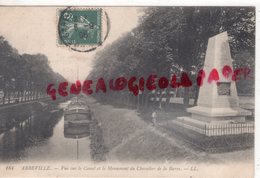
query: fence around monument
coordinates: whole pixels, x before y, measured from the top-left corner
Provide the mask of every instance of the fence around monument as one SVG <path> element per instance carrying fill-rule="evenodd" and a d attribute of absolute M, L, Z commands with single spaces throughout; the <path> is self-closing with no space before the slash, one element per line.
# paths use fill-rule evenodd
<path fill-rule="evenodd" d="M 253 122 L 243 123 L 237 123 L 219 124 L 202 124 L 187 122 L 183 120 L 179 120 L 177 121 L 173 121 L 174 123 L 183 127 L 197 132 L 204 135 L 209 136 L 219 136 L 236 135 L 250 133 L 254 133 L 254 124 Z"/>

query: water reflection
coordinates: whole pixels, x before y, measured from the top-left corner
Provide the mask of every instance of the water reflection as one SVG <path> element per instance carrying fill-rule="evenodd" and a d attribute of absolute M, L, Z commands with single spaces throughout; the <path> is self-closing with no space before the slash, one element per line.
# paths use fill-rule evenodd
<path fill-rule="evenodd" d="M 60 114 L 54 113 L 44 115 L 34 116 L 30 116 L 19 123 L 15 123 L 2 133 L 0 133 L 0 161 L 36 161 L 50 161 L 77 160 L 78 153 L 80 153 L 80 157 L 79 160 L 90 160 L 90 152 L 89 148 L 90 142 L 87 137 L 89 134 L 89 129 L 82 127 L 64 127 L 64 117 L 62 112 L 58 113 Z M 77 150 L 77 144 L 81 146 Z"/>
<path fill-rule="evenodd" d="M 26 119 L 25 120 L 18 123 L 14 123 L 13 127 L 8 129 L 3 133 L 1 134 L 0 141 L 0 159 L 3 160 L 19 160 L 23 158 L 24 157 L 23 152 L 26 148 L 36 146 L 53 136 L 53 129 L 56 124 L 57 124 L 61 117 L 61 115 L 55 115 L 58 117 L 52 117 L 52 115 L 41 115 L 37 117 L 33 116 L 30 116 Z"/>
<path fill-rule="evenodd" d="M 87 137 L 90 135 L 89 126 L 90 125 L 75 125 L 64 123 L 64 137 L 67 138 L 75 139 L 76 141 L 76 147 L 77 153 L 76 151 L 77 160 L 78 160 L 80 155 L 80 151 L 79 150 L 82 145 L 80 145 L 80 139 Z"/>
<path fill-rule="evenodd" d="M 64 137 L 66 138 L 70 138 L 77 139 L 87 137 L 90 135 L 89 126 L 90 125 L 81 125 L 83 126 L 77 125 L 73 126 L 64 124 Z"/>

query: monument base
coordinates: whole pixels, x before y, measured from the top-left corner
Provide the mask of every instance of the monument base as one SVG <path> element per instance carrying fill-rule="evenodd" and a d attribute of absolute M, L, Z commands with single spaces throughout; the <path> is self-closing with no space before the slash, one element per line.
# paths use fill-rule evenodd
<path fill-rule="evenodd" d="M 189 117 L 179 117 L 178 119 L 174 120 L 170 123 L 167 124 L 172 130 L 176 136 L 180 137 L 180 139 L 184 140 L 187 144 L 204 151 L 211 152 L 225 152 L 244 149 L 246 148 L 250 148 L 254 146 L 254 123 L 252 122 L 246 121 L 242 123 L 218 124 L 207 123 L 195 120 Z"/>
<path fill-rule="evenodd" d="M 175 120 L 172 120 L 172 126 L 173 132 L 180 136 L 183 140 L 192 145 L 202 150 L 210 152 L 220 152 L 224 151 L 224 152 L 243 149 L 252 147 L 254 144 L 254 122 L 245 120 L 246 121 L 240 122 L 218 123 L 213 122 L 209 123 L 194 119 L 190 117 L 179 117 Z"/>
<path fill-rule="evenodd" d="M 232 122 L 245 122 L 245 116 L 248 116 L 252 114 L 250 111 L 238 107 L 236 108 L 211 108 L 199 106 L 194 106 L 196 107 L 189 108 L 186 110 L 192 114 L 192 119 L 197 120 L 204 122 L 211 123 L 224 123 L 226 124 Z"/>
<path fill-rule="evenodd" d="M 238 149 L 242 149 L 250 147 L 254 145 L 254 122 L 246 120 L 246 116 L 253 114 L 251 112 L 238 107 L 234 108 L 229 107 L 227 108 L 210 108 L 199 106 L 194 107 L 186 109 L 191 113 L 191 117 L 177 117 L 177 119 L 172 121 L 174 126 L 173 127 L 175 132 L 182 136 L 183 138 L 197 147 L 206 151 L 212 151 L 217 152 L 222 150 L 224 151 Z"/>
<path fill-rule="evenodd" d="M 179 117 L 175 120 L 173 120 L 173 123 L 179 126 L 207 136 L 219 136 L 236 135 L 248 133 L 254 133 L 254 122 L 250 121 L 245 121 L 244 117 L 240 120 L 243 122 L 232 119 L 229 122 L 225 121 L 226 122 L 220 121 L 207 122 L 200 120 L 194 119 L 190 117 Z"/>

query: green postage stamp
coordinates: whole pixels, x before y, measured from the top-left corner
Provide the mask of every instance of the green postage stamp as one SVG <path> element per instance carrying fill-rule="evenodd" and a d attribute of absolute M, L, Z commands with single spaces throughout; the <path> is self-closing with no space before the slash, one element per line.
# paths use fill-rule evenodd
<path fill-rule="evenodd" d="M 77 46 L 96 45 L 100 43 L 101 43 L 102 27 L 102 22 L 101 17 L 102 13 L 102 9 L 94 9 L 88 8 L 90 9 L 74 8 L 69 8 L 65 9 L 58 9 L 59 20 L 58 25 L 58 43 L 61 45 L 72 45 Z"/>

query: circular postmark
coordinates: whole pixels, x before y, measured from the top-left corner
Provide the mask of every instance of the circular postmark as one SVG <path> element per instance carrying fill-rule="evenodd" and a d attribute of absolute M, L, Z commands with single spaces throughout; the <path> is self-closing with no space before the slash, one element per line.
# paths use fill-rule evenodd
<path fill-rule="evenodd" d="M 89 52 L 94 50 L 103 44 L 107 38 L 110 30 L 110 21 L 107 12 L 100 8 L 88 8 L 67 7 L 67 8 L 58 10 L 58 43 L 59 45 L 68 47 L 72 50 L 79 52 Z"/>

